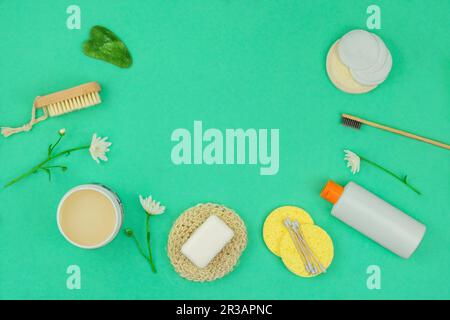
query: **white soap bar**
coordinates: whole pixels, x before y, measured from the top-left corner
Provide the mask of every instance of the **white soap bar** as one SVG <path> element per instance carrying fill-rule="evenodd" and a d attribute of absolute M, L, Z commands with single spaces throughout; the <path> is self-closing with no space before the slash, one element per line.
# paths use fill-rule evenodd
<path fill-rule="evenodd" d="M 210 262 L 230 241 L 233 238 L 234 234 L 233 230 L 224 222 L 219 217 L 212 215 L 199 227 L 194 232 L 182 247 L 181 252 L 195 265 L 200 268 L 206 267 Z"/>

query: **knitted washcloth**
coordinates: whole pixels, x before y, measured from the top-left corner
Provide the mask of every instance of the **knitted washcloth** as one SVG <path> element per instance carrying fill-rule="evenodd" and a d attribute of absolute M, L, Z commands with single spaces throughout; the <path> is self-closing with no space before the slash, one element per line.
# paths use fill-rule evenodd
<path fill-rule="evenodd" d="M 231 272 L 238 261 L 247 244 L 247 231 L 244 223 L 238 215 L 233 210 L 217 204 L 211 203 L 199 204 L 185 211 L 175 222 L 169 235 L 167 250 L 170 260 L 176 271 L 181 276 L 189 280 L 201 282 L 208 281 L 212 281 L 222 277 Z M 215 215 L 222 219 L 235 233 L 234 237 L 212 261 L 204 268 L 200 269 L 190 262 L 181 252 L 181 247 L 189 238 L 196 229 L 211 215 Z"/>

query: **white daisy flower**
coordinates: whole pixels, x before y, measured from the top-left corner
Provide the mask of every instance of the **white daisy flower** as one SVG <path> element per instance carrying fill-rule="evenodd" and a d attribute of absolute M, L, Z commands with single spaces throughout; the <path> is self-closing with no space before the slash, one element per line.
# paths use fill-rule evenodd
<path fill-rule="evenodd" d="M 108 161 L 108 157 L 107 159 L 106 154 L 109 150 L 109 146 L 110 147 L 112 143 L 107 141 L 108 137 L 97 137 L 97 134 L 93 134 L 91 144 L 89 150 L 92 157 L 97 163 L 100 163 L 99 159 L 103 161 Z"/>
<path fill-rule="evenodd" d="M 358 173 L 360 170 L 360 164 L 361 160 L 359 156 L 353 152 L 349 150 L 344 150 L 345 156 L 344 160 L 348 161 L 347 162 L 347 167 L 350 167 L 351 172 L 354 174 Z"/>
<path fill-rule="evenodd" d="M 61 136 L 65 135 L 66 131 L 66 130 L 67 129 L 63 128 L 59 130 L 59 135 Z"/>
<path fill-rule="evenodd" d="M 140 194 L 139 196 L 140 202 L 144 210 L 150 215 L 159 215 L 165 212 L 165 206 L 160 205 L 160 202 L 156 202 L 156 201 L 152 199 L 152 196 L 148 196 L 147 198 L 143 198 Z"/>

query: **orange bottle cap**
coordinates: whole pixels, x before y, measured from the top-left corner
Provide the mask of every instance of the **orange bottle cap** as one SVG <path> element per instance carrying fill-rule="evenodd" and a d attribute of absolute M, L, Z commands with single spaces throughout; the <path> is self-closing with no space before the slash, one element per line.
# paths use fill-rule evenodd
<path fill-rule="evenodd" d="M 340 185 L 336 183 L 331 180 L 330 179 L 322 191 L 320 195 L 322 198 L 330 202 L 330 203 L 334 204 L 338 201 L 342 194 L 344 190 L 344 188 Z"/>

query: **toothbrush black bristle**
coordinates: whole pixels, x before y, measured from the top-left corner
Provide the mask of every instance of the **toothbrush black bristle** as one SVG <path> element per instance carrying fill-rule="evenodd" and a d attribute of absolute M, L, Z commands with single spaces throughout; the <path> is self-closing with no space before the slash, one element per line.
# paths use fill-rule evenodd
<path fill-rule="evenodd" d="M 344 115 L 342 118 L 342 124 L 345 126 L 360 130 L 359 129 L 361 128 L 362 123 L 358 121 L 352 119 L 346 118 Z"/>

